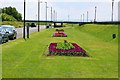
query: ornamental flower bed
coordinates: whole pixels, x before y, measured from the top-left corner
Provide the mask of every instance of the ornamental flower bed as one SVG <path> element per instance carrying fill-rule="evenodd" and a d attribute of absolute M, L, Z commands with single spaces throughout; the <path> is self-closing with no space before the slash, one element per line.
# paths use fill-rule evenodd
<path fill-rule="evenodd" d="M 53 35 L 53 37 L 67 37 L 67 34 L 63 32 L 55 32 Z"/>
<path fill-rule="evenodd" d="M 48 56 L 54 55 L 57 56 L 57 55 L 60 56 L 89 56 L 85 53 L 87 52 L 75 43 L 71 43 L 65 42 L 63 43 L 51 43 L 49 47 L 49 52 Z"/>
<path fill-rule="evenodd" d="M 67 35 L 64 31 L 63 29 L 56 29 L 56 31 L 53 35 L 53 37 L 67 37 Z"/>

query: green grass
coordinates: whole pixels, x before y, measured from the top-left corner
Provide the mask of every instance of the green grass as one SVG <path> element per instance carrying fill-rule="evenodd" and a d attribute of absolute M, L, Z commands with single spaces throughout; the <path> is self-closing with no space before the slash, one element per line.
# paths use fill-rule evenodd
<path fill-rule="evenodd" d="M 17 28 L 23 27 L 23 22 L 11 21 L 3 21 L 5 22 L 0 22 L 0 25 L 11 25 L 16 27 Z"/>
<path fill-rule="evenodd" d="M 22 39 L 18 39 L 2 45 L 3 52 L 2 55 L 3 65 L 2 63 L 3 71 L 3 78 L 118 78 L 118 47 L 117 38 L 113 40 L 112 38 L 111 40 L 111 34 L 116 32 L 118 34 L 117 29 L 118 31 L 118 27 L 114 25 L 85 25 L 81 27 L 78 27 L 64 28 L 65 32 L 67 33 L 68 37 L 63 38 L 61 37 L 57 38 L 51 37 L 55 29 L 50 29 L 44 30 L 38 33 L 39 32 L 34 33 L 30 35 L 30 39 L 27 39 L 26 41 Z M 74 42 L 78 44 L 84 49 L 85 49 L 90 56 L 91 57 L 75 57 L 61 56 L 63 57 L 57 56 L 46 56 L 42 55 L 47 52 L 47 48 L 50 43 L 53 42 L 60 42 L 64 40 L 66 40 L 70 42 Z"/>
<path fill-rule="evenodd" d="M 81 31 L 88 33 L 95 36 L 95 37 L 101 38 L 103 41 L 106 41 L 106 42 L 114 42 L 114 43 L 117 43 L 118 42 L 118 38 L 114 40 L 112 39 L 112 34 L 116 34 L 118 36 L 118 25 L 95 25 L 95 24 L 92 24 L 90 25 L 89 23 L 88 25 L 82 26 Z M 89 25 L 89 26 L 88 26 Z"/>
<path fill-rule="evenodd" d="M 2 21 L 4 22 L 0 22 L 0 25 L 12 25 L 16 27 L 16 28 L 20 28 L 24 26 L 24 23 L 23 22 L 13 21 Z M 47 23 L 45 22 L 40 22 L 40 25 L 45 25 Z M 30 24 L 34 22 L 26 22 L 26 26 L 28 23 Z M 49 22 L 48 24 L 50 24 Z M 37 22 L 36 23 L 37 25 Z"/>
<path fill-rule="evenodd" d="M 64 27 L 78 27 L 80 25 L 78 24 L 66 24 L 68 23 L 64 24 Z"/>

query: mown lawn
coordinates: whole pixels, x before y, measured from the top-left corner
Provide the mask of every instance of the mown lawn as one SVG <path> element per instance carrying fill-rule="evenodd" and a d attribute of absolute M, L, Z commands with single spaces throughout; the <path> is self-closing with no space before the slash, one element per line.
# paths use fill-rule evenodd
<path fill-rule="evenodd" d="M 114 25 L 92 25 L 88 24 L 90 25 L 86 25 L 79 27 L 64 28 L 65 32 L 68 34 L 68 38 L 55 38 L 51 37 L 55 29 L 50 29 L 44 30 L 38 33 L 38 32 L 31 34 L 30 39 L 27 39 L 26 41 L 22 39 L 18 39 L 2 45 L 2 56 L 3 78 L 118 78 L 118 42 L 117 38 L 113 40 L 111 36 L 114 33 L 118 34 L 118 26 Z M 47 49 L 50 42 L 59 42 L 64 40 L 68 40 L 70 42 L 74 42 L 78 44 L 87 51 L 87 53 L 91 56 L 89 57 L 78 57 L 60 56 L 48 56 L 50 57 L 43 55 L 47 53 Z"/>
<path fill-rule="evenodd" d="M 1 20 L 0 25 L 11 25 L 17 27 L 15 28 L 19 28 L 24 27 L 24 22 L 14 21 L 4 21 L 2 22 Z M 41 25 L 45 25 L 47 23 L 45 22 L 40 22 L 39 24 Z M 30 24 L 34 22 L 27 22 L 26 21 L 26 25 L 28 25 L 28 23 Z M 36 25 L 38 24 L 37 22 Z"/>

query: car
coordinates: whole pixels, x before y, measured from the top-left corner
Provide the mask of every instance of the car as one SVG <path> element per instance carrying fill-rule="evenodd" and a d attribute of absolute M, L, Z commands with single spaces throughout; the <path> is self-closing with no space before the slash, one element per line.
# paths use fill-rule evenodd
<path fill-rule="evenodd" d="M 51 26 L 48 25 L 46 25 L 46 29 L 47 29 Z"/>
<path fill-rule="evenodd" d="M 30 27 L 31 26 L 32 27 L 36 27 L 36 24 L 35 23 L 31 23 Z"/>
<path fill-rule="evenodd" d="M 7 31 L 9 39 L 11 40 L 12 38 L 12 40 L 17 38 L 17 32 L 14 26 L 8 25 L 2 25 L 1 27 L 5 29 Z"/>
<path fill-rule="evenodd" d="M 8 32 L 6 31 L 7 30 L 1 27 L 0 28 L 0 44 L 5 43 L 3 42 L 8 42 L 9 38 L 8 36 Z"/>

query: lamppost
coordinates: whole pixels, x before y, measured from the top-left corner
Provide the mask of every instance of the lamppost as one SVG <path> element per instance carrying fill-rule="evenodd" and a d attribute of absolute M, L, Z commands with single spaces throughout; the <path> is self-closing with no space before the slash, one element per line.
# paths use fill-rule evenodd
<path fill-rule="evenodd" d="M 39 25 L 40 21 L 39 23 L 40 19 L 40 10 L 41 6 L 40 8 L 40 3 L 43 3 L 39 0 L 38 1 L 38 33 L 40 29 L 40 23 Z"/>
<path fill-rule="evenodd" d="M 68 15 L 68 22 L 70 18 L 70 15 Z"/>
<path fill-rule="evenodd" d="M 82 14 L 81 16 L 81 23 L 82 21 Z"/>
<path fill-rule="evenodd" d="M 84 21 L 84 13 L 83 15 L 83 23 Z"/>
<path fill-rule="evenodd" d="M 55 20 L 55 9 L 53 13 L 54 13 L 54 22 Z"/>
<path fill-rule="evenodd" d="M 88 23 L 88 18 L 89 14 L 87 10 L 87 21 Z"/>
<path fill-rule="evenodd" d="M 96 22 L 96 13 L 97 7 L 95 5 L 95 15 L 94 22 Z"/>
<path fill-rule="evenodd" d="M 38 0 L 38 33 L 39 31 L 39 16 L 40 10 L 39 12 L 40 8 L 40 0 Z"/>
<path fill-rule="evenodd" d="M 52 20 L 52 6 L 51 8 L 51 22 Z"/>
<path fill-rule="evenodd" d="M 26 0 L 24 0 L 24 24 L 23 33 L 23 37 L 25 40 L 25 11 L 26 7 L 25 9 L 26 5 L 25 7 L 26 3 Z"/>
<path fill-rule="evenodd" d="M 47 8 L 47 2 L 45 2 L 46 4 L 46 26 L 47 24 L 47 10 L 48 6 Z"/>
<path fill-rule="evenodd" d="M 111 20 L 113 23 L 113 12 L 114 4 L 114 0 L 112 0 L 112 15 Z"/>

